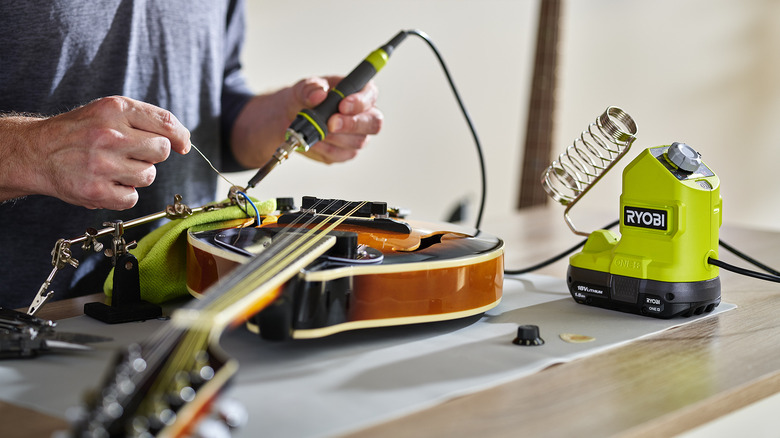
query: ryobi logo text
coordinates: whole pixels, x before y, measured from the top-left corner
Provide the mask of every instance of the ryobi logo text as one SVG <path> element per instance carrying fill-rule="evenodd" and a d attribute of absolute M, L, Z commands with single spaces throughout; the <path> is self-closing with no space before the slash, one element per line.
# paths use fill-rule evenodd
<path fill-rule="evenodd" d="M 627 206 L 624 206 L 624 225 L 638 227 L 660 230 L 667 230 L 667 211 Z"/>

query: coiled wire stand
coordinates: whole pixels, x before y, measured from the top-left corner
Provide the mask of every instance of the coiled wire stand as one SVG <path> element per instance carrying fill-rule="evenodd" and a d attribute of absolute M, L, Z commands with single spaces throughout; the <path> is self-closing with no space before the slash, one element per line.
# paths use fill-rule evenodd
<path fill-rule="evenodd" d="M 541 182 L 544 189 L 552 199 L 565 206 L 564 219 L 571 230 L 577 235 L 588 236 L 589 233 L 577 230 L 568 214 L 571 209 L 629 150 L 636 138 L 637 126 L 632 117 L 618 107 L 610 106 L 592 123 L 550 165 L 542 174 Z"/>

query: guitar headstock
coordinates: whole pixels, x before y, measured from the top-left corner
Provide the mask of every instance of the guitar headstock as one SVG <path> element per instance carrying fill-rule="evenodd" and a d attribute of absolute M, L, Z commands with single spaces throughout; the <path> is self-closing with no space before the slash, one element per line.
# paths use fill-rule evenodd
<path fill-rule="evenodd" d="M 85 404 L 74 422 L 73 436 L 106 437 L 119 437 L 185 436 L 209 410 L 218 393 L 235 371 L 236 363 L 222 361 L 219 357 L 193 342 L 193 337 L 186 332 L 178 334 L 168 333 L 156 340 L 130 346 L 119 354 L 100 387 L 86 397 Z"/>

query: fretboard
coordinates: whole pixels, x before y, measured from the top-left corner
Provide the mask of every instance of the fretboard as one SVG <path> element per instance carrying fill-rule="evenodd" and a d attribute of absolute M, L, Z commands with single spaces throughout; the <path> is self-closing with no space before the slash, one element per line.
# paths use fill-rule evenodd
<path fill-rule="evenodd" d="M 550 165 L 553 126 L 554 96 L 556 80 L 557 49 L 559 34 L 560 0 L 541 0 L 537 40 L 526 131 L 525 144 L 521 169 L 520 188 L 517 207 L 521 208 L 544 204 L 548 198 L 540 182 L 542 173 Z"/>

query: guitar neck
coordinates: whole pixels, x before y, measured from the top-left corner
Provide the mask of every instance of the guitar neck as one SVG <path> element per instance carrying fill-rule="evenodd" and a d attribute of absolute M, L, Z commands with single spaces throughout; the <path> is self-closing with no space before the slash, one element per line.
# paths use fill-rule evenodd
<path fill-rule="evenodd" d="M 553 125 L 554 101 L 554 94 L 556 83 L 555 71 L 557 62 L 557 49 L 559 34 L 560 0 L 542 0 L 540 4 L 540 11 L 537 41 L 526 132 L 526 137 L 523 158 L 520 189 L 517 206 L 521 208 L 544 204 L 548 198 L 540 182 L 540 177 L 550 162 Z"/>
<path fill-rule="evenodd" d="M 76 425 L 77 435 L 116 436 L 124 435 L 131 422 L 142 421 L 151 432 L 177 437 L 186 435 L 189 428 L 226 383 L 237 367 L 235 361 L 222 359 L 210 350 L 217 347 L 217 339 L 226 327 L 238 325 L 277 298 L 283 284 L 332 247 L 336 239 L 325 231 L 317 233 L 287 233 L 265 251 L 233 271 L 230 275 L 210 288 L 202 300 L 196 300 L 173 312 L 170 323 L 140 345 L 132 345 L 119 356 L 112 373 L 107 378 L 98 394 L 114 394 L 110 404 L 99 396 L 92 401 L 85 416 Z M 166 404 L 172 394 L 177 394 L 180 400 Z M 120 412 L 120 415 L 107 415 L 108 410 Z M 174 413 L 168 417 L 167 411 Z"/>

